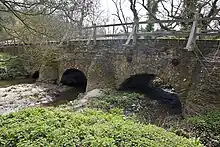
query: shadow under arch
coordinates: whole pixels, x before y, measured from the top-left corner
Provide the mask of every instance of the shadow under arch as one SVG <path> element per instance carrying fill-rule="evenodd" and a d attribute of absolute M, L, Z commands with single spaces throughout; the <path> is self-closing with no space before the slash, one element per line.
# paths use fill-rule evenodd
<path fill-rule="evenodd" d="M 38 70 L 34 72 L 31 77 L 33 78 L 31 79 L 35 79 L 35 80 L 39 78 L 40 74 L 39 70 Z"/>
<path fill-rule="evenodd" d="M 143 74 L 138 74 L 132 75 L 128 78 L 123 81 L 119 86 L 119 87 L 118 91 L 133 92 L 135 92 L 143 94 L 152 100 L 155 100 L 162 104 L 166 104 L 170 106 L 173 111 L 174 114 L 181 114 L 182 112 L 182 105 L 180 101 L 179 97 L 177 93 L 171 91 L 171 89 L 159 87 L 157 86 L 153 83 L 156 78 L 156 75 L 154 74 L 142 73 Z"/>
<path fill-rule="evenodd" d="M 151 89 L 148 88 L 152 87 L 152 83 L 153 81 L 156 77 L 156 75 L 155 74 L 141 73 L 142 74 L 138 74 L 132 75 L 128 78 L 123 81 L 119 86 L 119 91 L 136 92 L 146 94 L 147 91 Z"/>
<path fill-rule="evenodd" d="M 63 74 L 61 78 L 60 84 L 61 82 L 64 86 L 65 85 L 78 88 L 83 89 L 84 93 L 86 91 L 87 81 L 87 79 L 85 75 L 82 71 L 79 70 L 74 68 L 69 68 L 71 69 L 67 69 Z"/>

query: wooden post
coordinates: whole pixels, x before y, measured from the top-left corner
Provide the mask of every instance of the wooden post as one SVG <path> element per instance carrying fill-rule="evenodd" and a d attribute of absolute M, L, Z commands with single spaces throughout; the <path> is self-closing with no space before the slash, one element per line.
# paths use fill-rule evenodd
<path fill-rule="evenodd" d="M 132 44 L 135 45 L 136 45 L 137 41 L 137 34 L 138 28 L 138 24 L 135 23 L 134 26 L 133 39 Z"/>
<path fill-rule="evenodd" d="M 128 37 L 127 41 L 126 41 L 125 45 L 128 45 L 136 29 L 136 25 L 134 23 L 134 26 L 132 30 L 132 31 Z"/>
<path fill-rule="evenodd" d="M 202 28 L 198 27 L 197 26 L 196 33 L 201 33 L 201 29 Z M 196 36 L 196 40 L 201 39 L 201 36 L 197 35 L 199 36 Z"/>
<path fill-rule="evenodd" d="M 196 31 L 197 27 L 198 13 L 196 13 L 194 17 L 194 19 L 190 34 L 188 40 L 186 47 L 183 49 L 187 49 L 189 51 L 193 51 L 194 49 L 194 45 L 196 41 Z"/>
<path fill-rule="evenodd" d="M 96 24 L 93 24 L 93 40 L 95 46 L 96 44 L 97 33 L 96 28 Z"/>
<path fill-rule="evenodd" d="M 87 45 L 89 45 L 91 41 L 93 33 L 92 33 L 89 38 L 86 44 Z"/>
<path fill-rule="evenodd" d="M 92 27 L 93 29 L 92 33 L 87 42 L 87 45 L 89 45 L 91 41 L 92 37 L 95 45 L 96 43 L 96 24 L 93 24 Z"/>

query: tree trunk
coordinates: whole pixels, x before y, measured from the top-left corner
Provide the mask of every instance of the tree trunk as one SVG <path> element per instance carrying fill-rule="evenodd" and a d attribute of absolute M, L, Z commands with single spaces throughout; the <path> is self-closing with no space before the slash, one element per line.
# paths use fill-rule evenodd
<path fill-rule="evenodd" d="M 132 1 L 134 0 L 130 0 L 130 8 L 133 14 L 134 27 L 135 26 L 136 26 L 135 29 L 133 37 L 133 44 L 135 45 L 137 41 L 137 33 L 139 29 L 139 20 L 138 13 L 136 9 L 136 0 Z"/>

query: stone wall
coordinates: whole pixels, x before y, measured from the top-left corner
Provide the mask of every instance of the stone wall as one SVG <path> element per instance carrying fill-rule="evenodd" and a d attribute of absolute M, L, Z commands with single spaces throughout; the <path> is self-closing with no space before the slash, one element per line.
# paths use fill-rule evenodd
<path fill-rule="evenodd" d="M 220 68 L 219 70 L 220 64 L 216 61 L 212 63 L 205 61 L 204 56 L 211 58 L 219 55 L 215 53 L 219 47 L 220 41 L 204 40 L 197 41 L 197 46 L 194 52 L 189 52 L 185 50 L 186 40 L 172 40 L 166 39 L 164 40 L 139 40 L 137 46 L 122 46 L 125 40 L 99 41 L 98 40 L 97 45 L 84 46 L 83 42 L 72 42 L 65 44 L 62 50 L 62 57 L 53 70 L 45 70 L 41 72 L 41 77 L 46 78 L 56 76 L 57 79 L 60 79 L 65 70 L 71 68 L 75 68 L 81 70 L 86 76 L 88 81 L 87 90 L 90 90 L 96 88 L 116 88 L 126 79 L 131 75 L 134 75 L 140 73 L 150 73 L 155 74 L 163 80 L 165 84 L 171 84 L 179 94 L 182 102 L 186 109 L 186 113 L 195 113 L 203 112 L 210 109 L 220 109 L 220 81 Z M 177 66 L 173 66 L 171 63 L 172 59 L 178 59 L 181 63 Z M 49 74 L 49 76 L 42 76 L 45 75 L 50 71 L 54 71 L 54 74 Z M 216 70 L 212 70 L 214 66 Z"/>
<path fill-rule="evenodd" d="M 116 85 L 118 85 L 131 75 L 142 73 L 152 73 L 163 79 L 165 84 L 171 84 L 176 90 L 180 95 L 181 100 L 184 105 L 186 113 L 200 113 L 211 109 L 220 110 L 220 97 L 219 93 L 220 87 L 220 83 L 217 81 L 220 81 L 220 71 L 218 67 L 220 67 L 220 63 L 217 62 L 213 63 L 208 63 L 203 61 L 205 57 L 213 57 L 217 49 L 218 51 L 219 41 L 198 41 L 197 46 L 194 52 L 189 52 L 183 49 L 187 41 L 164 40 L 160 40 L 157 42 L 152 41 L 145 43 L 141 43 L 132 49 L 130 49 L 134 52 L 121 55 L 116 55 L 114 60 L 115 72 Z M 171 63 L 172 59 L 178 59 L 181 63 L 177 66 L 173 66 Z M 213 71 L 214 65 L 217 69 Z M 128 58 L 133 61 L 128 62 Z"/>
<path fill-rule="evenodd" d="M 216 82 L 220 80 L 219 69 L 216 69 L 210 76 L 206 71 L 205 63 L 203 62 L 204 58 L 202 54 L 206 56 L 210 54 L 210 56 L 214 54 L 219 45 L 219 41 L 197 41 L 197 46 L 195 52 L 189 52 L 184 49 L 186 42 L 185 40 L 140 40 L 136 46 L 122 46 L 123 40 L 115 42 L 113 41 L 103 41 L 98 42 L 98 45 L 86 47 L 81 45 L 73 44 L 69 44 L 64 50 L 69 53 L 69 57 L 66 57 L 62 64 L 62 68 L 59 69 L 60 77 L 65 70 L 69 68 L 76 68 L 82 71 L 87 77 L 88 80 L 87 91 L 96 88 L 116 88 L 126 79 L 131 75 L 134 75 L 140 73 L 150 73 L 155 74 L 164 81 L 165 84 L 169 84 L 173 86 L 179 94 L 185 109 L 186 113 L 195 113 L 203 112 L 210 109 L 220 109 L 220 104 L 219 91 L 220 83 Z M 181 63 L 177 66 L 173 66 L 171 62 L 173 59 L 178 59 Z M 212 69 L 214 64 L 209 64 L 209 69 Z M 215 83 L 214 89 L 212 83 Z M 216 67 L 219 63 L 215 63 Z"/>

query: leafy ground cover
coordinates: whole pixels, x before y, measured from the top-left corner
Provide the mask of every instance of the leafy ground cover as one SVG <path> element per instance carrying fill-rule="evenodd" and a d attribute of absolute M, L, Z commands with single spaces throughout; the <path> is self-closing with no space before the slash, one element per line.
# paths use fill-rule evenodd
<path fill-rule="evenodd" d="M 188 123 L 191 127 L 190 128 L 190 132 L 192 132 L 195 137 L 200 138 L 200 141 L 207 146 L 212 146 L 219 147 L 220 145 L 220 112 L 209 112 L 207 113 L 202 115 L 190 117 L 187 119 Z"/>
<path fill-rule="evenodd" d="M 114 109 L 105 114 L 105 112 L 91 109 L 87 109 L 82 112 L 70 112 L 62 109 L 46 108 L 31 108 L 5 115 L 0 115 L 0 146 L 6 146 L 4 147 L 15 146 L 21 147 L 26 146 L 88 146 L 92 146 L 96 147 L 101 146 L 146 146 L 150 147 L 165 146 L 176 146 L 180 147 L 182 146 L 186 147 L 203 146 L 198 141 L 191 139 L 187 139 L 183 137 L 175 135 L 174 133 L 168 132 L 164 129 L 153 125 L 147 125 L 133 121 L 132 119 L 125 119 L 123 118 L 119 109 Z"/>
<path fill-rule="evenodd" d="M 164 125 L 156 124 L 161 127 L 172 130 L 175 134 L 189 138 L 190 138 L 194 137 L 199 139 L 201 143 L 207 146 L 212 147 L 219 147 L 220 145 L 220 112 L 209 112 L 209 113 L 196 116 L 190 116 L 192 117 L 185 116 L 185 118 L 186 119 L 177 121 L 178 120 L 165 120 L 164 118 Z M 121 94 L 114 94 L 116 95 L 108 94 L 104 95 L 101 97 L 94 98 L 90 100 L 88 107 L 93 108 L 98 108 L 104 110 L 111 110 L 111 108 L 114 108 L 127 109 L 133 112 L 137 112 L 142 109 L 143 109 L 141 104 L 143 104 L 143 96 L 140 95 L 135 93 L 127 94 L 129 93 L 123 93 Z M 145 109 L 142 111 L 146 112 L 140 114 L 137 118 L 145 123 L 149 123 L 149 121 L 144 120 L 140 119 L 140 115 L 142 116 L 145 115 L 150 116 Z"/>

